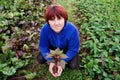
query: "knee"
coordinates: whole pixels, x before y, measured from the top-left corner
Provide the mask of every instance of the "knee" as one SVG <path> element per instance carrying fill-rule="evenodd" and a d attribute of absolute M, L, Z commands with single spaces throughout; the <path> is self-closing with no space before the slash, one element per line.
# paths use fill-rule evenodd
<path fill-rule="evenodd" d="M 37 56 L 37 61 L 41 64 L 45 63 L 47 61 L 41 56 L 43 55 L 39 54 Z"/>
<path fill-rule="evenodd" d="M 75 64 L 70 64 L 69 67 L 71 69 L 79 69 L 79 65 Z"/>

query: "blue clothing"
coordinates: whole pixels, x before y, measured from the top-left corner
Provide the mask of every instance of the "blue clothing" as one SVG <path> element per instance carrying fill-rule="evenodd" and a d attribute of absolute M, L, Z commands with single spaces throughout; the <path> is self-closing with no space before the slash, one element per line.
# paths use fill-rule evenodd
<path fill-rule="evenodd" d="M 80 44 L 79 34 L 78 30 L 75 25 L 74 25 L 71 23 L 67 21 L 60 33 L 58 33 L 54 32 L 48 23 L 44 24 L 40 31 L 40 38 L 39 45 L 40 51 L 43 57 L 47 60 L 52 60 L 52 58 L 46 58 L 46 53 L 47 55 L 50 51 L 50 46 L 52 46 L 56 48 L 59 48 L 60 50 L 67 49 L 66 53 L 65 54 L 69 57 L 65 59 L 62 60 L 65 60 L 67 62 L 70 60 L 78 53 Z"/>

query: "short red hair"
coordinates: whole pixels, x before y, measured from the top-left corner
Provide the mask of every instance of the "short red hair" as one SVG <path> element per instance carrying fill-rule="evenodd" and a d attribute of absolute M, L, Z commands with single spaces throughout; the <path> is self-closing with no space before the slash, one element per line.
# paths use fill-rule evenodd
<path fill-rule="evenodd" d="M 47 21 L 55 19 L 55 15 L 58 19 L 59 18 L 63 17 L 65 21 L 65 23 L 68 19 L 68 14 L 66 10 L 63 6 L 59 5 L 51 5 L 46 8 L 45 17 L 46 22 L 49 22 Z"/>

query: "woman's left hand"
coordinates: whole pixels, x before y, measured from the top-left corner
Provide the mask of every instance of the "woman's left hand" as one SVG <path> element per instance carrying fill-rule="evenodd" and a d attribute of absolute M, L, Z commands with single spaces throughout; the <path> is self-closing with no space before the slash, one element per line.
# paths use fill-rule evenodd
<path fill-rule="evenodd" d="M 50 63 L 49 68 L 50 73 L 55 77 L 57 77 L 61 76 L 62 70 L 63 72 L 62 66 L 58 65 L 57 64 L 58 69 L 57 73 L 54 74 L 52 69 L 55 64 L 54 63 Z"/>

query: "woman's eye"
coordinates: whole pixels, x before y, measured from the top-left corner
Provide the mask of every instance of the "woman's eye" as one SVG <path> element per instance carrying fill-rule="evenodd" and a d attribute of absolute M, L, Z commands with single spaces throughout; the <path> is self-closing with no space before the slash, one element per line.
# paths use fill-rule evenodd
<path fill-rule="evenodd" d="M 58 20 L 61 20 L 61 18 L 58 18 Z"/>
<path fill-rule="evenodd" d="M 54 19 L 50 19 L 50 21 L 54 21 Z"/>

